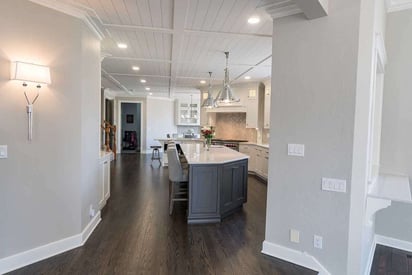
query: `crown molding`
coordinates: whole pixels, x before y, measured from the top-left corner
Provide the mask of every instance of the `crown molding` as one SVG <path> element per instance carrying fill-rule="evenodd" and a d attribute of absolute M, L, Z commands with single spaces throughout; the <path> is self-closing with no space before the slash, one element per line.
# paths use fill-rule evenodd
<path fill-rule="evenodd" d="M 87 11 L 80 9 L 68 4 L 54 0 L 29 0 L 29 1 L 60 12 L 76 18 L 81 19 L 92 32 L 101 40 L 105 37 L 103 32 L 96 23 L 93 19 L 88 13 Z"/>
<path fill-rule="evenodd" d="M 395 12 L 410 9 L 412 9 L 412 0 L 386 0 L 387 8 L 387 12 Z"/>

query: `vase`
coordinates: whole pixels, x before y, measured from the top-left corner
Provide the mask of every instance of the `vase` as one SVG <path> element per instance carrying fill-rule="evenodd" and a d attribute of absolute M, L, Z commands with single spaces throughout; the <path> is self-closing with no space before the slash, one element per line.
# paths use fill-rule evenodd
<path fill-rule="evenodd" d="M 207 151 L 209 151 L 211 146 L 212 140 L 212 138 L 206 138 L 206 145 Z"/>

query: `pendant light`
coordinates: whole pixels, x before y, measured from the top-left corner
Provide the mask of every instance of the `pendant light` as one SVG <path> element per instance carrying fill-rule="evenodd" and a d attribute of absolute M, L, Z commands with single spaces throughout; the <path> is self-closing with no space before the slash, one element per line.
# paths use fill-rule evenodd
<path fill-rule="evenodd" d="M 221 90 L 216 98 L 216 101 L 217 105 L 227 105 L 233 103 L 238 102 L 241 100 L 238 98 L 236 98 L 230 86 L 229 81 L 229 73 L 228 64 L 229 52 L 225 52 L 226 57 L 226 61 L 225 76 L 223 84 L 223 89 Z"/>
<path fill-rule="evenodd" d="M 211 81 L 212 72 L 209 72 L 209 81 L 208 92 L 208 96 L 203 102 L 201 107 L 205 108 L 209 108 L 209 109 L 214 108 L 218 107 L 217 106 L 215 99 L 212 97 L 212 93 L 211 88 L 212 90 Z"/>

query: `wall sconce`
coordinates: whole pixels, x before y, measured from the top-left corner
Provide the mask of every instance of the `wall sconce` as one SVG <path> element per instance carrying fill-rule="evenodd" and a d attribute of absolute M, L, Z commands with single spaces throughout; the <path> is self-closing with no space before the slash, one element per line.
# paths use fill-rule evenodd
<path fill-rule="evenodd" d="M 39 93 L 41 86 L 40 84 L 51 84 L 50 73 L 50 69 L 46 66 L 16 61 L 11 63 L 11 80 L 18 80 L 23 81 L 23 87 L 27 87 L 29 85 L 25 82 L 31 82 L 37 84 L 36 87 L 38 90 L 37 94 L 32 101 L 30 101 L 25 90 L 24 93 L 27 103 L 26 109 L 28 116 L 28 140 L 31 141 L 32 139 L 32 132 L 33 110 L 33 105 L 39 97 Z"/>

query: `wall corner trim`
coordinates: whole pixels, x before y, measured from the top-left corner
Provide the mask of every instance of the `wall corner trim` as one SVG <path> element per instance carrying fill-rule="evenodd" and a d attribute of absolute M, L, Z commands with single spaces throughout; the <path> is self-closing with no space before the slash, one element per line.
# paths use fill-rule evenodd
<path fill-rule="evenodd" d="M 314 257 L 305 252 L 302 252 L 276 244 L 264 240 L 261 253 L 290 262 L 319 272 L 319 275 L 330 275 L 331 273 Z"/>
<path fill-rule="evenodd" d="M 5 258 L 0 259 L 0 274 L 3 274 L 31 264 L 45 259 L 62 253 L 75 248 L 83 245 L 100 222 L 101 221 L 100 210 L 93 218 L 80 234 L 78 234 L 53 242 L 16 254 Z"/>

